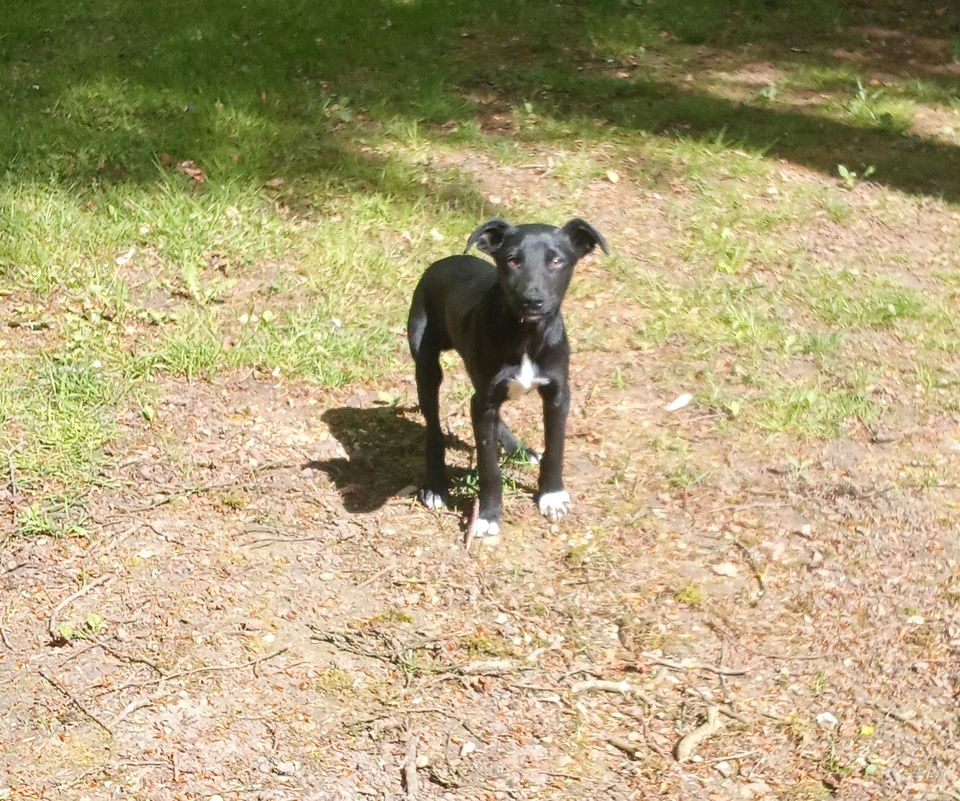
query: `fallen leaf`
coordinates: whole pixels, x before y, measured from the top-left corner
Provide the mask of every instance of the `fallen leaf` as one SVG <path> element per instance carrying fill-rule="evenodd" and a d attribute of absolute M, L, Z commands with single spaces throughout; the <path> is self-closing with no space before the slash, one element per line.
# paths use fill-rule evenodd
<path fill-rule="evenodd" d="M 727 562 L 723 562 L 712 565 L 711 568 L 715 574 L 728 577 L 735 577 L 737 574 L 737 568 L 733 563 Z"/>
<path fill-rule="evenodd" d="M 202 183 L 206 181 L 206 177 L 203 171 L 191 160 L 185 160 L 178 163 L 176 169 L 198 183 Z"/>
<path fill-rule="evenodd" d="M 679 410 L 687 406 L 693 398 L 692 394 L 688 393 L 682 393 L 671 402 L 664 407 L 665 411 L 671 412 Z"/>
<path fill-rule="evenodd" d="M 126 265 L 132 259 L 136 252 L 136 248 L 132 245 L 128 250 L 123 253 L 116 256 L 114 260 L 116 265 L 122 267 Z"/>

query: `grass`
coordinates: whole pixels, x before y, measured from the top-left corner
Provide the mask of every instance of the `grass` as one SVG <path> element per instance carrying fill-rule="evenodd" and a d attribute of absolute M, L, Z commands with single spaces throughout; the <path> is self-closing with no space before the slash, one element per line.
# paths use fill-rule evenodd
<path fill-rule="evenodd" d="M 859 23 L 828 3 L 692 0 L 676 3 L 561 3 L 550 6 L 551 27 L 542 26 L 542 4 L 416 2 L 244 4 L 180 0 L 160 10 L 124 1 L 10 9 L 0 52 L 0 319 L 8 334 L 0 348 L 0 440 L 30 501 L 18 515 L 23 534 L 59 532 L 58 515 L 107 472 L 120 416 L 131 410 L 149 427 L 155 381 L 166 375 L 201 381 L 242 367 L 326 386 L 374 380 L 407 365 L 401 334 L 409 286 L 429 259 L 456 250 L 479 219 L 496 215 L 559 219 L 593 204 L 611 169 L 626 187 L 660 196 L 666 232 L 654 256 L 614 230 L 609 273 L 577 279 L 576 296 L 610 288 L 642 313 L 623 347 L 673 352 L 679 376 L 697 376 L 732 427 L 832 437 L 846 419 L 876 414 L 847 346 L 852 332 L 918 337 L 931 363 L 958 341 L 951 318 L 930 297 L 852 263 L 813 266 L 794 233 L 807 225 L 854 225 L 863 213 L 853 190 L 863 182 L 909 194 L 960 200 L 957 147 L 910 134 L 918 109 L 955 109 L 955 85 L 934 73 L 875 80 L 869 64 L 840 63 L 834 55 Z M 722 88 L 715 78 L 768 54 L 778 74 L 757 89 Z M 497 183 L 500 170 L 527 171 L 534 164 L 548 173 L 542 191 L 509 193 Z M 719 67 L 686 80 L 699 45 L 714 48 Z M 614 324 L 599 319 L 582 337 L 586 344 L 615 341 Z M 880 3 L 871 13 L 879 25 L 889 20 L 896 4 Z M 819 183 L 794 180 L 783 163 L 819 176 Z M 916 33 L 936 34 L 929 19 L 916 19 Z M 797 104 L 812 92 L 822 96 L 807 108 Z M 855 179 L 838 179 L 841 163 Z"/>

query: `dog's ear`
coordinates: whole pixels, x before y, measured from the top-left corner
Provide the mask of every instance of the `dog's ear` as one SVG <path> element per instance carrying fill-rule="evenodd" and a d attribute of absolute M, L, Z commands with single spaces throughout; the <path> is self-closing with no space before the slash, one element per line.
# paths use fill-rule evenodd
<path fill-rule="evenodd" d="M 464 253 L 468 252 L 475 244 L 483 253 L 493 254 L 502 244 L 506 231 L 513 227 L 503 219 L 493 219 L 481 226 L 470 235 Z"/>
<path fill-rule="evenodd" d="M 577 258 L 581 258 L 592 251 L 598 244 L 605 254 L 609 254 L 606 239 L 588 223 L 580 218 L 574 218 L 565 224 L 562 229 L 567 235 L 574 247 Z"/>

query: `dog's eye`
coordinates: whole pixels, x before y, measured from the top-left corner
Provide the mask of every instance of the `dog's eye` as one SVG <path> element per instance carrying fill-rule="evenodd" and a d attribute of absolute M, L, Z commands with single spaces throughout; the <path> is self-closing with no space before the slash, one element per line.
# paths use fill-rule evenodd
<path fill-rule="evenodd" d="M 520 266 L 521 262 L 520 258 L 514 257 L 509 257 L 506 262 L 507 266 L 514 269 Z"/>
<path fill-rule="evenodd" d="M 558 255 L 551 260 L 550 265 L 553 269 L 558 269 L 563 266 L 564 262 Z"/>

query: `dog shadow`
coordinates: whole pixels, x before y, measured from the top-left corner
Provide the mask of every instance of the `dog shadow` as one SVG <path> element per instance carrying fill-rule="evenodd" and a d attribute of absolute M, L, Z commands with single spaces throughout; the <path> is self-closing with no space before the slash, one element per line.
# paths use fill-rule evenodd
<path fill-rule="evenodd" d="M 417 486 L 422 478 L 425 426 L 409 418 L 414 410 L 391 406 L 368 408 L 344 407 L 329 409 L 320 417 L 346 453 L 346 457 L 311 460 L 304 467 L 325 472 L 340 492 L 344 508 L 350 513 L 368 513 L 378 509 L 405 488 Z M 456 437 L 446 443 L 453 448 L 469 448 L 468 444 Z M 451 470 L 451 479 L 457 471 Z"/>

